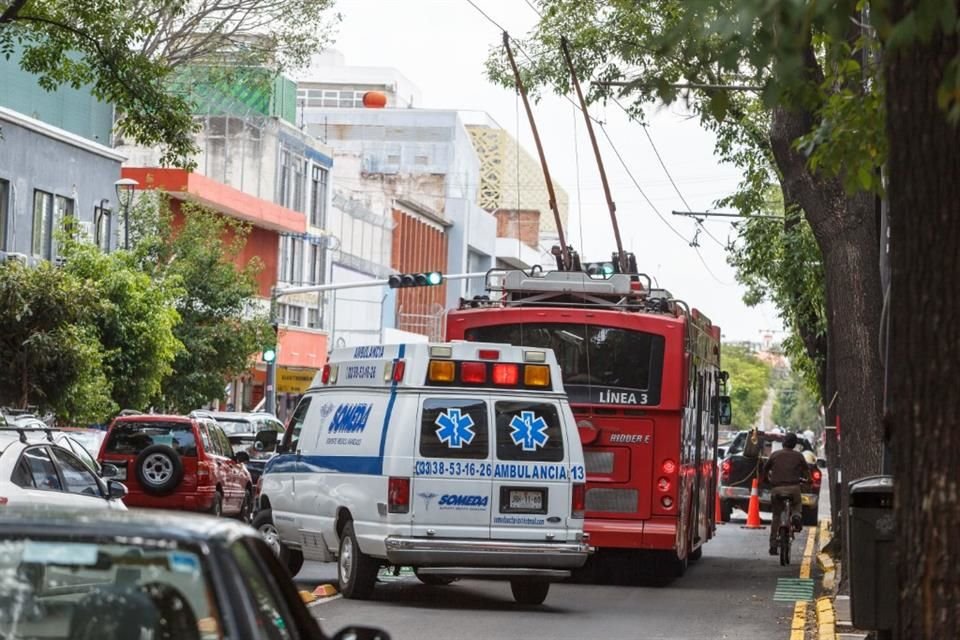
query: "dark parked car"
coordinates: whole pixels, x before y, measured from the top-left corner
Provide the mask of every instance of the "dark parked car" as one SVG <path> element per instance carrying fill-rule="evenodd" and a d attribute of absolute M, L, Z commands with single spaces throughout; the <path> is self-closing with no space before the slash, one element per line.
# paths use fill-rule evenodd
<path fill-rule="evenodd" d="M 63 640 L 128 640 L 132 638 L 191 640 L 219 640 L 226 637 L 254 640 L 322 640 L 326 637 L 303 603 L 288 574 L 253 528 L 228 520 L 166 512 L 123 512 L 55 511 L 36 509 L 0 509 L 0 637 Z M 387 640 L 387 634 L 370 629 L 347 628 L 334 638 Z"/>
<path fill-rule="evenodd" d="M 249 519 L 254 501 L 254 484 L 243 463 L 247 461 L 247 454 L 235 454 L 227 436 L 216 422 L 208 418 L 167 415 L 144 414 L 118 417 L 113 422 L 98 457 L 100 462 L 115 465 L 129 490 L 125 503 L 131 507 L 137 507 L 204 511 L 217 515 L 234 515 L 245 521 Z"/>
<path fill-rule="evenodd" d="M 235 455 L 244 452 L 250 459 L 244 463 L 250 474 L 255 487 L 264 469 L 267 460 L 274 456 L 277 442 L 285 431 L 284 424 L 271 414 L 263 412 L 229 412 L 195 411 L 192 416 L 213 419 L 227 434 Z"/>
<path fill-rule="evenodd" d="M 751 431 L 741 431 L 728 446 L 720 465 L 719 490 L 722 522 L 729 521 L 734 507 L 747 511 L 753 479 L 759 478 L 759 497 L 761 509 L 769 511 L 771 507 L 770 498 L 770 487 L 764 478 L 758 477 L 763 466 L 776 444 L 782 442 L 785 434 L 758 431 L 759 442 L 761 446 L 760 457 L 750 457 L 743 455 Z M 812 446 L 806 439 L 799 437 L 797 446 L 807 459 L 812 482 L 801 486 L 803 522 L 806 525 L 816 525 L 818 518 L 818 502 L 822 478 Z"/>

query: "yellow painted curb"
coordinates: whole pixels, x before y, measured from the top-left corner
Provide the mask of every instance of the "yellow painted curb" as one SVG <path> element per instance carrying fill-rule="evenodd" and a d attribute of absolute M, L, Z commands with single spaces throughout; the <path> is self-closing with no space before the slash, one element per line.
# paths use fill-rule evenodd
<path fill-rule="evenodd" d="M 833 602 L 830 597 L 822 597 L 817 599 L 816 609 L 817 611 L 817 636 L 818 640 L 836 640 L 837 636 L 836 631 L 836 627 L 835 612 Z"/>
<path fill-rule="evenodd" d="M 317 600 L 317 597 L 313 595 L 310 591 L 302 590 L 298 592 L 302 601 L 306 604 L 312 603 Z"/>
<path fill-rule="evenodd" d="M 794 615 L 792 620 L 790 640 L 805 640 L 805 633 L 807 610 L 807 602 L 802 601 L 798 601 L 795 605 Z"/>
<path fill-rule="evenodd" d="M 330 584 L 325 584 L 317 587 L 311 594 L 317 598 L 328 597 L 336 595 L 338 593 L 337 589 L 334 585 Z"/>
<path fill-rule="evenodd" d="M 802 579 L 809 579 L 811 576 L 811 566 L 815 543 L 817 537 L 814 530 L 811 529 L 808 534 L 800 570 L 799 577 Z"/>

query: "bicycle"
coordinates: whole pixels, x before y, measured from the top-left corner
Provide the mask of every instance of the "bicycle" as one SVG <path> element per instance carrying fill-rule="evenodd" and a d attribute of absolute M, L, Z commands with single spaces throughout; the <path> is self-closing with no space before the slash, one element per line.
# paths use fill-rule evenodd
<path fill-rule="evenodd" d="M 789 565 L 791 548 L 795 536 L 793 523 L 791 519 L 792 507 L 792 499 L 788 496 L 775 496 L 773 499 L 784 501 L 783 503 L 778 531 L 777 541 L 781 566 Z"/>

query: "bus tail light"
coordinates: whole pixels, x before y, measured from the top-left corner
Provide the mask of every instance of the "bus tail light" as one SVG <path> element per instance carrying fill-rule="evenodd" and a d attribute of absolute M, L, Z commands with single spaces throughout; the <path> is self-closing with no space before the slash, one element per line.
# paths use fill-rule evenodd
<path fill-rule="evenodd" d="M 667 459 L 663 461 L 661 468 L 664 473 L 669 475 L 675 473 L 677 470 L 677 466 L 675 462 L 671 459 Z"/>
<path fill-rule="evenodd" d="M 572 485 L 571 504 L 571 517 L 574 518 L 580 519 L 584 518 L 585 510 L 586 488 L 584 483 L 576 483 Z"/>
<path fill-rule="evenodd" d="M 388 480 L 388 513 L 408 513 L 410 505 L 410 479 L 405 477 L 390 477 Z"/>
<path fill-rule="evenodd" d="M 659 491 L 664 492 L 668 492 L 671 488 L 671 483 L 669 479 L 665 477 L 661 477 L 658 481 L 658 487 Z"/>
<path fill-rule="evenodd" d="M 664 508 L 668 509 L 672 508 L 674 503 L 673 499 L 669 496 L 665 496 L 661 498 L 661 504 Z"/>
<path fill-rule="evenodd" d="M 495 364 L 493 367 L 493 380 L 494 384 L 502 386 L 516 386 L 519 381 L 519 366 L 515 364 Z"/>
<path fill-rule="evenodd" d="M 461 382 L 471 384 L 482 384 L 486 382 L 487 376 L 487 364 L 479 362 L 465 362 L 461 364 Z"/>
<path fill-rule="evenodd" d="M 524 385 L 530 387 L 548 387 L 550 384 L 550 371 L 549 366 L 543 365 L 526 365 L 524 368 Z"/>
<path fill-rule="evenodd" d="M 432 382 L 449 383 L 454 381 L 455 377 L 455 363 L 452 361 L 447 361 L 431 360 L 429 364 L 428 373 L 428 379 Z"/>

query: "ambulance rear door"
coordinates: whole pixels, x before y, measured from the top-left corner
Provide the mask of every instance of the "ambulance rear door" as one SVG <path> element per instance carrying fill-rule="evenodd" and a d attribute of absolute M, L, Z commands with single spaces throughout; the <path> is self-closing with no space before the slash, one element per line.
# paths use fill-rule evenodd
<path fill-rule="evenodd" d="M 491 493 L 492 485 L 490 407 L 487 394 L 474 394 L 467 390 L 452 390 L 448 392 L 425 393 L 421 395 L 412 496 L 412 521 L 413 535 L 427 537 L 488 539 L 490 534 Z"/>

